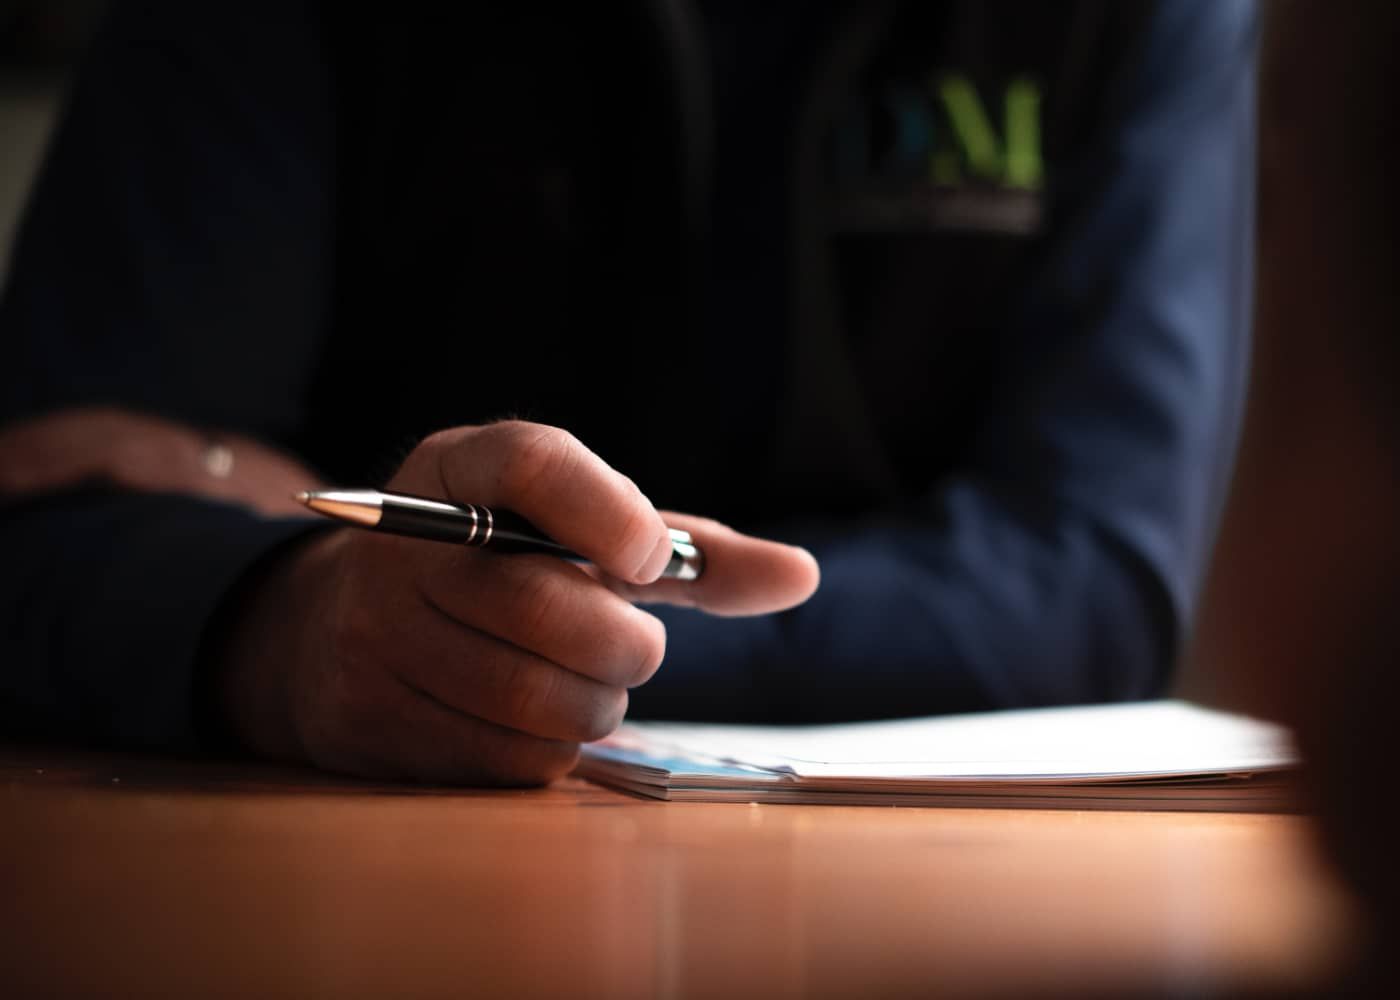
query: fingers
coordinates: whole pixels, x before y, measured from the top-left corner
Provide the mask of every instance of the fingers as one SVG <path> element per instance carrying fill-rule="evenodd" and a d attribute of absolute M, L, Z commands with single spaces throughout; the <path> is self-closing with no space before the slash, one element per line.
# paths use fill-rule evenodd
<path fill-rule="evenodd" d="M 571 564 L 548 556 L 504 557 L 458 548 L 446 559 L 426 570 L 421 583 L 424 600 L 449 618 L 495 636 L 591 680 L 623 688 L 639 685 L 651 677 L 665 656 L 665 627 L 652 615 L 637 608 Z"/>
<path fill-rule="evenodd" d="M 821 577 L 816 560 L 804 549 L 745 535 L 713 520 L 668 512 L 664 515 L 671 526 L 688 531 L 705 556 L 705 570 L 695 581 L 659 580 L 647 586 L 638 586 L 622 581 L 607 581 L 617 593 L 639 603 L 668 603 L 699 608 L 711 614 L 727 616 L 756 615 L 784 610 L 804 602 L 815 592 Z"/>
<path fill-rule="evenodd" d="M 578 742 L 542 738 L 510 729 L 456 710 L 435 700 L 432 696 L 401 684 L 387 683 L 375 694 L 373 714 L 358 720 L 355 740 L 342 742 L 337 750 L 325 752 L 315 761 L 319 766 L 364 776 L 448 784 L 516 786 L 542 785 L 569 772 L 578 760 Z"/>
<path fill-rule="evenodd" d="M 434 434 L 417 447 L 390 486 L 466 503 L 498 505 L 521 514 L 546 533 L 620 579 L 637 584 L 656 580 L 670 558 L 670 544 L 664 521 L 633 483 L 611 468 L 573 436 L 557 428 L 517 421 L 507 421 L 480 427 L 459 428 Z"/>
<path fill-rule="evenodd" d="M 402 769 L 404 775 L 419 781 L 453 784 L 537 787 L 568 774 L 578 762 L 579 746 L 575 742 L 541 739 L 457 713 L 422 696 L 407 698 L 403 709 L 404 737 L 391 748 L 390 760 Z"/>
<path fill-rule="evenodd" d="M 429 606 L 401 625 L 411 638 L 398 649 L 385 651 L 385 664 L 389 671 L 411 687 L 456 710 L 535 737 L 581 742 L 601 739 L 619 726 L 627 706 L 627 691 L 623 685 L 606 684 L 566 669 L 532 652 L 463 625 Z"/>

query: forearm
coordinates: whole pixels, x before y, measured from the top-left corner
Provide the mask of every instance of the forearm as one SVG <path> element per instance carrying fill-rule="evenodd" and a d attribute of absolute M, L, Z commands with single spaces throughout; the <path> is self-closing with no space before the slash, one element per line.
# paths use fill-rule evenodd
<path fill-rule="evenodd" d="M 776 617 L 716 620 L 678 609 L 655 608 L 668 627 L 668 655 L 655 679 L 633 694 L 632 716 L 788 722 L 914 715 L 1034 705 L 1151 697 L 1163 689 L 1172 653 L 1173 629 L 1165 596 L 1147 573 L 1084 520 L 1065 515 L 1042 527 L 970 492 L 948 497 L 942 523 L 871 526 L 849 534 L 802 538 L 822 563 L 822 586 L 807 604 Z"/>
<path fill-rule="evenodd" d="M 225 595 L 264 552 L 308 529 L 307 521 L 263 519 L 231 506 L 175 496 L 91 492 L 8 506 L 0 514 L 0 545 L 7 555 L 0 576 L 0 606 L 6 615 L 0 630 L 0 731 L 11 737 L 70 740 L 101 745 L 168 750 L 198 748 L 209 737 L 199 716 L 199 657 L 206 630 Z"/>
<path fill-rule="evenodd" d="M 148 493 L 181 494 L 245 506 L 270 518 L 304 512 L 292 494 L 321 484 L 318 476 L 293 456 L 239 433 L 206 429 L 116 406 L 62 408 L 0 426 L 0 503 L 98 486 Z"/>

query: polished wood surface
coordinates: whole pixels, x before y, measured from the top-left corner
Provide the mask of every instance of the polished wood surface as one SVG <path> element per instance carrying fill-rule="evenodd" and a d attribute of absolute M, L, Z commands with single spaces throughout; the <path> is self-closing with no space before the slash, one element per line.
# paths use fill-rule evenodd
<path fill-rule="evenodd" d="M 1345 951 L 1350 934 L 1348 905 L 1313 858 L 1309 822 L 1301 816 L 675 804 L 640 801 L 572 780 L 535 792 L 396 789 L 271 768 L 29 750 L 0 751 L 0 990 L 4 996 L 727 996 L 1118 994 L 1174 995 L 1288 989 L 1309 983 Z"/>

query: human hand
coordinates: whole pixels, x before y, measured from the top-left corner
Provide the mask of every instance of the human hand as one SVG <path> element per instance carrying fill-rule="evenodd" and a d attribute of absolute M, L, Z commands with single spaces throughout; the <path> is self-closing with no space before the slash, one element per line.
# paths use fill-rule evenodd
<path fill-rule="evenodd" d="M 572 769 L 580 743 L 600 738 L 615 729 L 627 708 L 627 689 L 647 681 L 663 659 L 666 633 L 658 619 L 630 604 L 628 597 L 681 602 L 728 615 L 777 611 L 805 600 L 817 586 L 817 564 L 806 551 L 741 535 L 711 521 L 658 513 L 634 485 L 564 431 L 521 421 L 442 431 L 419 444 L 387 487 L 392 490 L 512 509 L 594 564 L 589 570 L 550 556 L 502 556 L 479 550 L 352 529 L 333 530 L 299 544 L 274 561 L 233 612 L 215 656 L 220 699 L 235 736 L 258 753 L 368 776 L 462 783 L 543 783 Z M 706 554 L 706 570 L 697 582 L 656 581 L 671 555 L 666 520 L 693 533 Z"/>
<path fill-rule="evenodd" d="M 114 407 L 77 407 L 20 420 L 0 429 L 0 497 L 18 498 L 76 488 L 95 481 L 131 491 L 187 494 L 243 506 L 266 515 L 304 515 L 305 511 L 291 497 L 295 491 L 319 487 L 319 478 L 293 457 L 245 436 L 228 433 L 211 434 L 170 420 Z"/>

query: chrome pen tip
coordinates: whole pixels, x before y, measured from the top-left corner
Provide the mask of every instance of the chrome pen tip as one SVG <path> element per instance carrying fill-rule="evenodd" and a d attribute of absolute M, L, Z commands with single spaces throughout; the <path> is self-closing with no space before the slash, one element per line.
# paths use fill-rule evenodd
<path fill-rule="evenodd" d="M 309 491 L 299 491 L 293 494 L 293 498 L 298 502 L 304 504 L 309 504 L 313 497 L 313 494 Z"/>
<path fill-rule="evenodd" d="M 302 491 L 294 495 L 298 500 L 310 509 L 327 516 L 371 527 L 377 526 L 382 517 L 382 498 L 375 491 L 363 490 L 324 490 L 320 491 Z"/>

